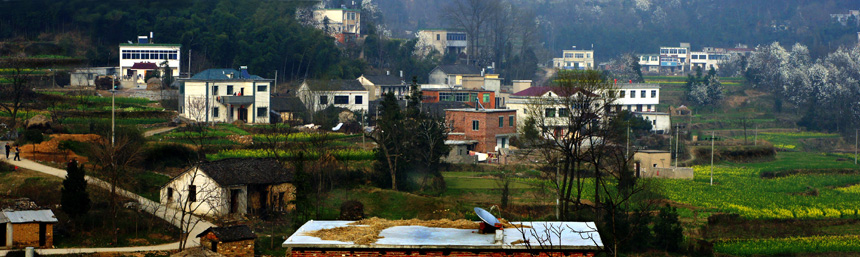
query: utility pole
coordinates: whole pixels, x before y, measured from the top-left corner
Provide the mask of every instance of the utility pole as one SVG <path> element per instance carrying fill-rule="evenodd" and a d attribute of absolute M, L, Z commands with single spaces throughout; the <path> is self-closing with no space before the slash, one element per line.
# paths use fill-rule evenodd
<path fill-rule="evenodd" d="M 757 132 L 758 126 L 757 124 L 755 128 L 754 139 L 754 146 L 757 146 Z"/>
<path fill-rule="evenodd" d="M 714 133 L 712 130 L 711 145 L 711 160 L 710 179 L 710 184 L 712 187 L 713 183 L 713 169 L 714 151 Z"/>
<path fill-rule="evenodd" d="M 626 133 L 626 148 L 625 157 L 629 156 L 629 129 L 629 121 L 628 121 Z"/>
<path fill-rule="evenodd" d="M 277 92 L 276 85 L 277 87 L 278 77 L 278 70 L 275 70 L 275 81 L 271 91 L 272 93 L 276 93 Z"/>
<path fill-rule="evenodd" d="M 678 167 L 679 151 L 678 146 L 679 148 L 679 127 L 680 126 L 676 125 L 676 133 L 675 152 L 675 167 Z"/>
<path fill-rule="evenodd" d="M 188 78 L 191 78 L 191 50 L 189 47 L 188 54 L 188 69 L 187 74 L 188 72 Z"/>
<path fill-rule="evenodd" d="M 857 162 L 858 156 L 857 158 L 858 152 L 857 150 L 858 146 L 858 129 L 855 129 L 855 165 L 857 165 L 858 161 Z"/>
<path fill-rule="evenodd" d="M 114 147 L 115 145 L 115 90 L 116 88 L 115 83 L 116 73 L 114 73 L 114 75 L 112 79 L 112 86 L 110 90 L 112 94 L 112 114 L 111 133 L 111 146 Z"/>

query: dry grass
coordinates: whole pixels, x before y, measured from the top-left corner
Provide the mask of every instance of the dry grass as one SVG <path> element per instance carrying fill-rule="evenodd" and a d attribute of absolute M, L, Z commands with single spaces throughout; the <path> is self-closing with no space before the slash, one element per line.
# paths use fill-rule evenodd
<path fill-rule="evenodd" d="M 401 220 L 390 220 L 374 217 L 349 223 L 347 227 L 340 227 L 329 229 L 325 229 L 307 232 L 306 235 L 310 236 L 317 237 L 323 240 L 330 240 L 346 242 L 352 242 L 359 245 L 365 245 L 374 243 L 380 238 L 379 233 L 387 228 L 401 226 L 419 226 L 441 228 L 468 229 L 478 229 L 481 223 L 462 219 L 454 220 L 445 219 L 431 220 L 421 220 L 417 219 Z M 516 226 L 501 218 L 500 222 L 505 227 L 511 228 Z M 523 225 L 522 228 L 529 228 L 531 227 Z"/>

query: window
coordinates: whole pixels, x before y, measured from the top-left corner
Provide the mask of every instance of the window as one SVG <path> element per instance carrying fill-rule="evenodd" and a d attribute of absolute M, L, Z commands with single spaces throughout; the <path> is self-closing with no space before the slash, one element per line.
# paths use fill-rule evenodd
<path fill-rule="evenodd" d="M 630 93 L 630 98 L 636 98 L 635 94 L 635 90 L 631 90 Z"/>
<path fill-rule="evenodd" d="M 691 59 L 695 60 L 698 59 L 698 55 L 691 55 Z"/>
<path fill-rule="evenodd" d="M 670 49 L 669 52 L 671 54 L 676 54 L 678 53 L 678 49 Z"/>
<path fill-rule="evenodd" d="M 217 118 L 218 116 L 219 118 L 219 114 L 220 112 L 219 107 L 213 107 L 213 111 L 212 116 Z"/>
<path fill-rule="evenodd" d="M 440 101 L 452 101 L 453 99 L 452 93 L 448 92 L 440 92 L 439 95 Z"/>
<path fill-rule="evenodd" d="M 626 91 L 622 90 L 621 89 L 619 96 L 619 98 L 625 98 L 626 96 Z"/>
<path fill-rule="evenodd" d="M 549 108 L 545 109 L 545 117 L 555 117 L 555 109 L 553 108 Z"/>
<path fill-rule="evenodd" d="M 514 125 L 514 117 L 515 117 L 514 115 L 510 115 L 509 118 L 509 127 L 513 127 Z"/>
<path fill-rule="evenodd" d="M 172 202 L 173 200 L 173 193 L 174 189 L 172 187 L 168 187 L 167 192 L 167 200 L 168 202 Z"/>
<path fill-rule="evenodd" d="M 227 90 L 226 94 L 229 95 L 233 95 L 234 93 L 233 89 L 233 85 L 229 85 L 227 86 Z"/>
<path fill-rule="evenodd" d="M 685 49 L 679 49 L 678 52 L 680 54 L 686 54 L 687 50 Z"/>
<path fill-rule="evenodd" d="M 440 40 L 441 35 L 439 33 L 438 35 L 437 33 L 436 38 L 437 41 Z"/>
<path fill-rule="evenodd" d="M 483 93 L 483 102 L 485 103 L 489 103 L 490 101 L 490 95 L 489 93 L 485 93 L 484 95 Z"/>
<path fill-rule="evenodd" d="M 657 96 L 657 91 L 655 90 L 651 90 L 651 98 L 656 98 Z"/>
<path fill-rule="evenodd" d="M 265 85 L 258 85 L 257 88 L 257 92 L 266 92 L 267 90 L 267 86 Z"/>
<path fill-rule="evenodd" d="M 477 131 L 479 130 L 479 121 L 477 120 L 473 120 L 472 123 L 472 130 Z"/>
<path fill-rule="evenodd" d="M 569 116 L 570 113 L 568 108 L 559 108 L 558 113 L 559 117 L 565 117 Z"/>
<path fill-rule="evenodd" d="M 669 50 L 667 49 L 660 49 L 660 53 L 663 54 L 668 54 L 669 52 Z"/>
<path fill-rule="evenodd" d="M 257 110 L 256 116 L 259 117 L 266 117 L 268 112 L 266 107 L 258 107 Z"/>
<path fill-rule="evenodd" d="M 334 96 L 334 104 L 349 104 L 349 96 Z"/>
<path fill-rule="evenodd" d="M 639 112 L 643 111 L 642 106 L 641 104 L 640 104 L 636 106 L 636 111 L 640 111 Z"/>
<path fill-rule="evenodd" d="M 586 58 L 591 58 L 591 54 L 589 53 L 587 53 L 586 56 Z"/>
<path fill-rule="evenodd" d="M 584 54 L 580 53 L 576 53 L 575 56 L 575 58 L 584 58 Z"/>
<path fill-rule="evenodd" d="M 188 188 L 188 201 L 191 202 L 196 202 L 197 200 L 196 193 L 197 195 L 196 185 L 189 185 Z"/>
<path fill-rule="evenodd" d="M 354 103 L 357 104 L 363 104 L 363 97 L 364 96 L 359 95 L 355 96 L 355 100 Z"/>
<path fill-rule="evenodd" d="M 564 58 L 573 58 L 573 54 L 571 53 L 565 53 L 564 56 Z"/>
<path fill-rule="evenodd" d="M 504 126 L 504 116 L 499 116 L 498 118 L 499 124 L 499 128 L 505 127 Z"/>
<path fill-rule="evenodd" d="M 328 103 L 328 97 L 324 95 L 323 96 L 319 96 L 319 104 L 322 105 L 327 105 Z"/>
<path fill-rule="evenodd" d="M 640 93 L 640 97 L 643 98 L 647 98 L 646 91 L 647 90 L 641 90 Z"/>
<path fill-rule="evenodd" d="M 218 86 L 213 86 L 212 89 L 212 95 L 218 95 L 218 88 L 219 90 Z"/>

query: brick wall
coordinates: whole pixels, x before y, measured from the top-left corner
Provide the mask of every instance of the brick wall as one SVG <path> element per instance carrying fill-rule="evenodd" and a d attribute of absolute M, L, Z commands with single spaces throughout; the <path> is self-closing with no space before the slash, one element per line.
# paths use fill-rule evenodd
<path fill-rule="evenodd" d="M 418 257 L 451 256 L 458 257 L 593 257 L 595 252 L 550 252 L 528 251 L 477 250 L 473 251 L 415 251 L 379 250 L 365 249 L 353 251 L 348 251 L 334 250 L 330 251 L 324 250 L 313 250 L 291 249 L 288 255 L 290 257 L 384 257 L 405 257 L 403 256 Z"/>
<path fill-rule="evenodd" d="M 503 134 L 512 134 L 516 133 L 516 110 L 493 112 L 471 111 L 446 111 L 446 119 L 451 125 L 451 132 L 459 132 L 465 134 L 465 139 L 478 141 L 475 150 L 479 152 L 491 152 L 495 150 L 496 144 L 496 135 Z M 475 120 L 479 121 L 478 130 L 473 130 L 472 123 Z M 514 116 L 514 122 L 513 126 L 509 125 L 509 116 Z M 499 117 L 503 117 L 503 126 L 499 128 Z"/>
<path fill-rule="evenodd" d="M 226 242 L 217 242 L 217 253 L 221 254 L 228 257 L 235 257 L 254 256 L 254 240 L 242 240 L 244 241 Z M 203 248 L 212 250 L 212 243 L 217 241 L 211 239 L 212 232 L 207 235 L 201 238 L 201 244 Z"/>
<path fill-rule="evenodd" d="M 13 234 L 13 245 L 17 248 L 21 248 L 30 246 L 35 247 L 43 247 L 39 245 L 39 223 L 24 223 L 20 224 L 12 224 Z M 49 248 L 53 246 L 53 224 L 48 223 L 46 226 L 46 242 L 44 247 Z"/>

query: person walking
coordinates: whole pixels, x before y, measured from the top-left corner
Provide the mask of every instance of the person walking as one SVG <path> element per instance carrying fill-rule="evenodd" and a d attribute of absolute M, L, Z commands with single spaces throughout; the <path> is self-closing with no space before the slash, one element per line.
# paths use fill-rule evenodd
<path fill-rule="evenodd" d="M 18 145 L 16 145 L 15 148 L 15 155 L 13 159 L 13 161 L 21 161 L 20 154 L 20 149 Z"/>
<path fill-rule="evenodd" d="M 11 151 L 11 147 L 8 142 L 5 145 L 5 152 L 6 158 L 8 161 L 9 157 Z"/>

